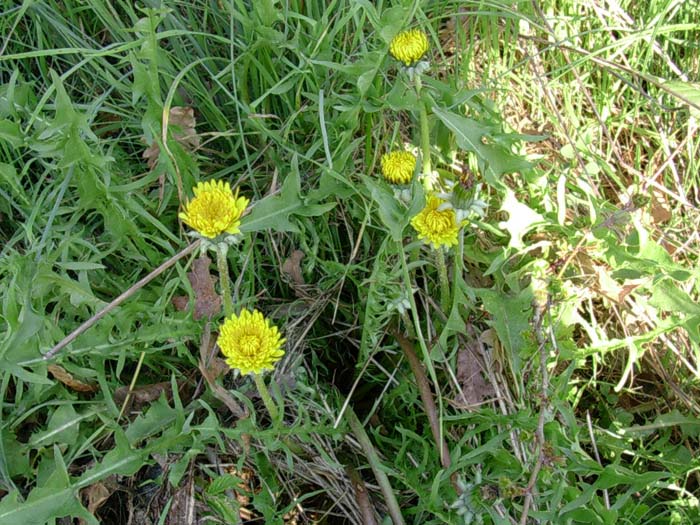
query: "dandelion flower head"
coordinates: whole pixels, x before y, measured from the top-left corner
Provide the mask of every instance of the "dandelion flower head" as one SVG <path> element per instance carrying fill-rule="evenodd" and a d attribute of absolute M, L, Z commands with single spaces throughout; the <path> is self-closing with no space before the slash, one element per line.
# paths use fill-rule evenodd
<path fill-rule="evenodd" d="M 238 196 L 238 188 L 234 194 L 229 183 L 221 181 L 199 182 L 194 189 L 194 198 L 185 205 L 184 211 L 179 214 L 180 219 L 203 236 L 209 238 L 214 238 L 223 233 L 236 234 L 240 232 L 240 219 L 249 203 L 249 199 Z"/>
<path fill-rule="evenodd" d="M 381 159 L 381 168 L 382 174 L 387 181 L 394 184 L 408 184 L 412 180 L 416 165 L 416 158 L 411 152 L 403 151 L 395 151 L 383 155 Z"/>
<path fill-rule="evenodd" d="M 259 374 L 266 370 L 271 370 L 284 354 L 282 347 L 285 341 L 276 327 L 257 310 L 250 311 L 245 309 L 238 316 L 234 315 L 228 317 L 220 327 L 220 333 L 217 341 L 226 362 L 232 368 L 240 370 L 240 374 Z"/>
<path fill-rule="evenodd" d="M 428 50 L 429 46 L 428 39 L 426 33 L 419 29 L 412 29 L 399 32 L 392 40 L 390 44 L 389 51 L 394 58 L 402 62 L 408 67 L 419 61 Z"/>
<path fill-rule="evenodd" d="M 418 237 L 433 246 L 433 248 L 438 249 L 442 246 L 450 247 L 457 244 L 459 228 L 455 212 L 453 208 L 448 208 L 441 211 L 439 209 L 445 202 L 434 196 L 429 196 L 425 208 L 411 219 L 411 224 L 418 233 Z"/>

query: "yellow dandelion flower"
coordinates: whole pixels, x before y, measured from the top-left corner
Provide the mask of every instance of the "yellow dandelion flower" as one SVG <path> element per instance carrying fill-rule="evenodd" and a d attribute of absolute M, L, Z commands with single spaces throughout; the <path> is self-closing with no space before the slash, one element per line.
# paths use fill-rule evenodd
<path fill-rule="evenodd" d="M 238 316 L 234 315 L 228 317 L 220 327 L 220 333 L 217 342 L 228 365 L 232 368 L 240 370 L 241 374 L 246 374 L 250 373 L 259 374 L 265 370 L 273 370 L 275 363 L 285 354 L 281 347 L 285 341 L 276 327 L 257 310 L 250 311 L 245 309 Z"/>
<path fill-rule="evenodd" d="M 412 153 L 405 151 L 395 151 L 383 155 L 381 159 L 381 170 L 385 179 L 391 183 L 398 184 L 408 184 L 412 180 L 416 165 L 416 158 Z"/>
<path fill-rule="evenodd" d="M 438 249 L 443 245 L 447 247 L 457 244 L 458 240 L 459 227 L 454 209 L 450 208 L 439 211 L 439 207 L 445 202 L 434 196 L 429 196 L 425 208 L 420 212 L 411 220 L 411 224 L 418 233 L 418 237 L 433 246 L 433 248 Z"/>
<path fill-rule="evenodd" d="M 240 232 L 240 219 L 249 203 L 249 199 L 238 196 L 238 188 L 234 194 L 229 183 L 221 181 L 208 181 L 199 183 L 193 190 L 195 197 L 185 205 L 184 211 L 179 214 L 180 219 L 203 236 L 209 238 L 214 238 L 223 233 L 235 234 Z"/>
<path fill-rule="evenodd" d="M 426 33 L 419 29 L 412 29 L 399 32 L 392 40 L 390 44 L 389 51 L 394 58 L 402 62 L 408 67 L 419 61 L 428 50 L 429 46 L 428 39 Z"/>

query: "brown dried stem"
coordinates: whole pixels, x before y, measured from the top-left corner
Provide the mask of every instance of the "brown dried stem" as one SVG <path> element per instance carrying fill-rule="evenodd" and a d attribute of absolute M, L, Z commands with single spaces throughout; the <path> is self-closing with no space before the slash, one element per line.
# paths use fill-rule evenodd
<path fill-rule="evenodd" d="M 398 332 L 394 330 L 393 334 L 401 347 L 409 363 L 409 365 L 414 375 L 429 423 L 434 440 L 440 453 L 441 463 L 446 470 L 451 466 L 451 461 L 449 451 L 446 442 L 443 437 L 439 423 L 438 412 L 433 397 L 428 379 L 423 369 L 422 364 L 418 358 L 413 346 L 408 339 Z"/>

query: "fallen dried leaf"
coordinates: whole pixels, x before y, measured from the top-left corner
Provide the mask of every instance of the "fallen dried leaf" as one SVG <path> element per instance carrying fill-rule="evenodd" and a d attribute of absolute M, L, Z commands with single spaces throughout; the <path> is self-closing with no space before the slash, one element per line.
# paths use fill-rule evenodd
<path fill-rule="evenodd" d="M 172 138 L 188 151 L 194 151 L 200 146 L 200 138 L 195 129 L 196 125 L 193 108 L 189 107 L 172 107 L 169 113 L 168 124 Z M 157 141 L 153 141 L 142 155 L 147 161 L 148 168 L 151 172 L 157 166 L 160 154 L 160 147 Z M 145 138 L 141 140 L 145 143 Z"/>
<path fill-rule="evenodd" d="M 651 194 L 651 204 L 650 213 L 655 224 L 657 224 L 668 222 L 672 217 L 672 212 L 666 195 L 658 189 L 653 188 Z"/>
<path fill-rule="evenodd" d="M 183 311 L 187 310 L 189 302 L 188 296 L 174 296 L 171 301 L 173 305 L 177 311 Z"/>
<path fill-rule="evenodd" d="M 89 512 L 94 515 L 95 513 L 119 487 L 116 475 L 111 475 L 103 480 L 92 485 L 90 485 L 81 490 L 80 493 L 82 500 L 86 505 Z M 79 521 L 80 525 L 83 525 L 87 522 L 81 518 Z"/>
<path fill-rule="evenodd" d="M 300 250 L 294 250 L 284 262 L 282 268 L 282 273 L 294 283 L 297 285 L 304 285 L 305 281 L 303 277 L 300 263 L 305 256 L 304 252 Z"/>
<path fill-rule="evenodd" d="M 54 378 L 68 387 L 78 392 L 95 392 L 99 389 L 96 385 L 88 384 L 74 378 L 73 375 L 66 371 L 63 367 L 53 364 L 48 365 L 48 370 L 54 377 Z"/>
<path fill-rule="evenodd" d="M 171 397 L 171 382 L 162 382 L 160 383 L 141 386 L 130 391 L 129 386 L 118 387 L 113 394 L 115 404 L 122 405 L 127 401 L 128 405 L 124 411 L 139 410 L 155 401 L 164 393 L 168 399 Z"/>
<path fill-rule="evenodd" d="M 479 341 L 470 341 L 459 350 L 457 356 L 457 370 L 456 377 L 461 389 L 461 391 L 455 400 L 456 405 L 462 408 L 469 410 L 473 409 L 481 404 L 487 399 L 494 395 L 494 390 L 491 384 L 486 382 L 482 374 L 482 370 Z"/>
<path fill-rule="evenodd" d="M 196 321 L 204 317 L 209 318 L 221 311 L 221 299 L 215 290 L 213 279 L 209 271 L 211 263 L 211 259 L 204 255 L 194 261 L 192 271 L 187 274 L 195 295 L 195 306 L 193 316 Z M 176 309 L 183 311 L 187 309 L 189 304 L 187 296 L 175 296 L 172 301 Z"/>
<path fill-rule="evenodd" d="M 194 486 L 192 477 L 188 476 L 187 482 L 176 490 L 172 497 L 172 504 L 166 520 L 167 525 L 190 525 L 196 523 L 195 512 Z"/>

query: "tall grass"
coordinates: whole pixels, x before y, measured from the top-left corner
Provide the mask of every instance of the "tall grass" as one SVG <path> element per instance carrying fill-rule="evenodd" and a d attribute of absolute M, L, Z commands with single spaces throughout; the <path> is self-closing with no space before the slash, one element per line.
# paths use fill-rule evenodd
<path fill-rule="evenodd" d="M 699 13 L 692 2 L 494 1 L 379 2 L 311 1 L 77 2 L 30 1 L 2 7 L 0 57 L 0 289 L 2 309 L 0 444 L 0 523 L 101 523 L 209 521 L 213 522 L 440 523 L 698 523 L 699 361 L 697 265 Z M 284 407 L 283 422 L 270 421 L 252 380 L 221 368 L 214 342 L 222 314 L 194 319 L 208 281 L 218 286 L 217 266 L 193 277 L 195 254 L 181 259 L 138 290 L 48 361 L 41 356 L 107 304 L 192 241 L 177 215 L 198 181 L 225 179 L 254 201 L 239 243 L 227 253 L 235 307 L 260 308 L 286 336 L 286 356 L 271 375 L 271 391 Z M 419 240 L 409 221 L 423 206 L 425 192 L 417 182 L 398 196 L 380 177 L 380 156 L 391 149 L 422 146 L 419 105 L 427 102 L 431 161 L 441 180 L 463 190 L 472 212 L 456 246 L 447 252 L 448 292 L 441 297 L 440 256 Z M 408 75 L 387 53 L 391 37 L 408 26 L 424 29 L 432 46 L 420 96 Z"/>

